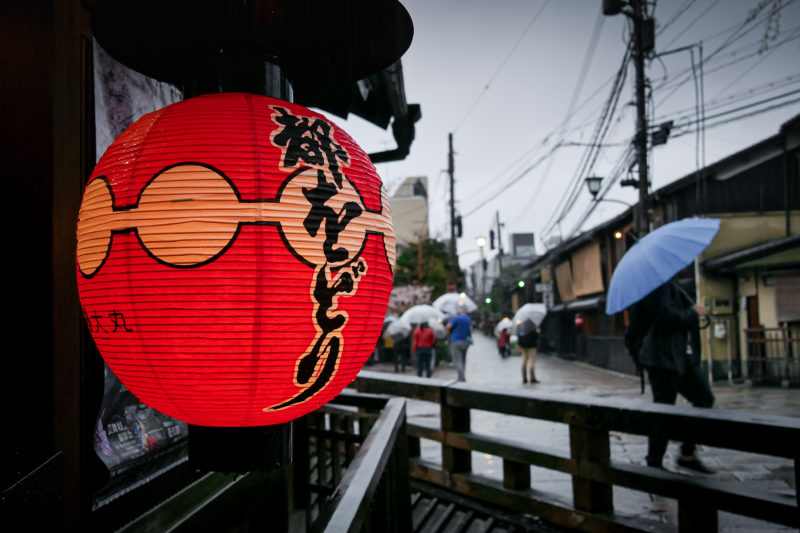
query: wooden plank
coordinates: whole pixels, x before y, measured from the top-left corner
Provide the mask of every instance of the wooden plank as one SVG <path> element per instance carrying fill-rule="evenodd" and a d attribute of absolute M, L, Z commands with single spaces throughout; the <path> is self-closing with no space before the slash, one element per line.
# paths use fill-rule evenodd
<path fill-rule="evenodd" d="M 585 463 L 607 463 L 610 459 L 610 449 L 608 431 L 596 430 L 575 426 L 570 426 L 570 443 L 571 455 L 579 467 L 579 473 L 572 476 L 573 499 L 574 505 L 578 509 L 595 513 L 613 511 L 613 486 L 607 483 L 595 481 L 581 475 L 580 468 Z"/>
<path fill-rule="evenodd" d="M 693 440 L 726 448 L 794 458 L 798 456 L 800 420 L 744 413 L 606 400 L 563 398 L 531 392 L 519 393 L 492 390 L 471 384 L 454 383 L 441 388 L 440 393 L 445 406 L 467 411 L 473 408 L 570 424 L 577 429 L 605 432 L 612 430 L 645 435 L 657 425 L 665 426 L 670 438 L 699 437 Z M 796 490 L 791 496 L 750 489 L 746 483 L 722 481 L 695 476 L 685 476 L 641 466 L 615 463 L 599 458 L 582 459 L 566 457 L 562 452 L 523 445 L 491 436 L 477 435 L 467 431 L 446 430 L 444 423 L 441 429 L 429 426 L 412 425 L 408 427 L 409 435 L 439 441 L 451 449 L 463 451 L 482 451 L 514 461 L 552 468 L 601 485 L 617 485 L 674 498 L 687 498 L 688 494 L 720 509 L 797 527 L 799 497 Z M 452 486 L 461 474 L 455 471 L 438 474 L 439 481 L 445 486 Z M 452 428 L 452 411 L 442 411 Z M 795 476 L 800 478 L 800 466 L 795 462 Z M 411 389 L 415 390 L 421 384 L 411 383 Z M 408 393 L 405 382 L 400 388 Z"/>
<path fill-rule="evenodd" d="M 319 523 L 324 525 L 324 531 L 332 532 L 359 531 L 369 509 L 371 496 L 374 495 L 382 474 L 386 468 L 398 437 L 405 422 L 405 401 L 399 398 L 389 400 L 341 481 L 328 504 L 320 511 Z"/>
<path fill-rule="evenodd" d="M 473 533 L 488 533 L 491 529 L 494 524 L 494 520 L 491 516 L 487 518 L 482 520 L 475 520 L 478 524 L 476 528 L 470 530 L 475 532 Z"/>
<path fill-rule="evenodd" d="M 358 375 L 356 381 L 356 389 L 360 392 L 398 396 L 440 403 L 442 396 L 442 389 L 456 382 L 452 380 L 444 380 L 382 373 L 362 370 Z"/>
<path fill-rule="evenodd" d="M 409 433 L 434 440 L 439 440 L 453 447 L 485 453 L 501 457 L 521 463 L 538 466 L 574 475 L 578 473 L 576 462 L 563 449 L 535 445 L 491 436 L 487 436 L 471 432 L 459 433 L 449 433 L 429 431 L 425 428 L 420 430 L 420 426 L 408 425 Z"/>
<path fill-rule="evenodd" d="M 326 406 L 336 406 L 340 405 L 349 406 L 355 406 L 369 410 L 379 411 L 384 408 L 386 403 L 392 396 L 385 394 L 375 394 L 364 392 L 359 392 L 349 389 L 343 389 L 339 395 L 329 402 Z"/>
<path fill-rule="evenodd" d="M 462 533 L 473 517 L 473 511 L 456 511 L 453 516 L 453 518 L 447 525 L 443 532 L 444 533 Z"/>
<path fill-rule="evenodd" d="M 707 409 L 623 400 L 602 399 L 591 397 L 582 398 L 571 395 L 508 390 L 497 390 L 461 382 L 447 387 L 446 402 L 451 407 L 472 408 L 606 430 L 647 435 L 659 426 L 673 440 L 687 440 L 718 447 L 793 458 L 797 453 L 800 436 L 800 419 L 796 418 L 717 409 Z"/>
<path fill-rule="evenodd" d="M 503 488 L 502 483 L 477 474 L 452 474 L 443 472 L 434 465 L 421 461 L 412 461 L 412 477 L 450 489 L 457 493 L 511 513 L 523 513 L 539 517 L 547 522 L 563 527 L 588 531 L 606 531 L 610 529 L 622 532 L 638 532 L 645 530 L 657 533 L 673 531 L 671 527 L 649 520 L 610 513 L 591 513 L 575 509 L 568 500 L 532 489 L 526 490 L 510 490 Z"/>
<path fill-rule="evenodd" d="M 412 531 L 418 531 L 421 526 L 432 512 L 436 504 L 437 500 L 433 498 L 424 498 L 414 507 L 412 518 Z"/>
<path fill-rule="evenodd" d="M 690 476 L 644 466 L 615 462 L 589 463 L 583 462 L 579 465 L 577 461 L 568 457 L 562 450 L 532 445 L 471 433 L 457 434 L 451 433 L 446 435 L 442 434 L 444 441 L 450 445 L 481 452 L 516 461 L 575 475 L 598 482 L 615 485 L 676 499 L 682 495 L 691 494 L 693 498 L 713 503 L 723 510 L 789 525 L 795 524 L 797 507 L 793 502 L 795 498 L 750 487 L 740 482 L 723 481 L 697 476 Z M 433 435 L 426 430 L 421 431 L 415 426 L 409 425 L 409 433 L 426 435 L 430 439 Z"/>
<path fill-rule="evenodd" d="M 452 503 L 448 504 L 444 503 L 439 503 L 434 509 L 428 522 L 424 524 L 424 527 L 419 530 L 420 532 L 431 533 L 437 533 L 449 520 L 455 509 L 455 505 Z"/>
<path fill-rule="evenodd" d="M 607 465 L 589 464 L 581 465 L 581 475 L 591 479 L 603 481 L 645 492 L 655 493 L 668 498 L 702 501 L 707 506 L 738 514 L 795 527 L 800 523 L 798 509 L 794 495 L 785 495 L 753 487 L 741 482 L 720 480 L 701 476 L 689 476 L 644 466 L 621 463 L 611 463 Z"/>

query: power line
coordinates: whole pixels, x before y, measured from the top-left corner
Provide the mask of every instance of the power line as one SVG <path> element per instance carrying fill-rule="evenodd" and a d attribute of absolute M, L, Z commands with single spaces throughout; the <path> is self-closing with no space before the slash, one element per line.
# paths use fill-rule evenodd
<path fill-rule="evenodd" d="M 763 55 L 756 50 L 746 55 L 740 55 L 741 52 L 757 47 L 757 43 L 751 43 L 737 49 L 731 51 L 729 55 L 736 58 L 728 62 L 717 65 L 710 69 L 704 69 L 706 74 L 711 74 L 745 61 L 754 57 Z M 677 76 L 687 75 L 687 77 L 676 80 L 671 83 L 665 84 L 657 89 L 674 89 L 665 99 L 672 95 L 678 89 L 687 83 L 690 75 L 690 68 L 686 68 L 678 72 Z M 771 53 L 784 45 L 796 40 L 800 37 L 800 25 L 786 32 L 788 36 L 772 46 L 770 52 Z M 715 97 L 719 97 L 720 91 Z M 708 62 L 707 57 L 704 63 Z"/>
<path fill-rule="evenodd" d="M 467 118 L 472 112 L 488 90 L 495 79 L 501 71 L 536 21 L 542 13 L 550 0 L 546 0 L 530 21 L 520 36 L 485 85 L 477 97 L 453 130 L 453 133 L 456 133 Z"/>
<path fill-rule="evenodd" d="M 609 124 L 614 112 L 622 90 L 632 50 L 630 45 L 626 51 L 621 65 L 617 73 L 615 81 L 600 118 L 596 126 L 592 141 L 592 145 L 585 151 L 577 170 L 571 182 L 568 186 L 566 195 L 562 197 L 555 209 L 546 222 L 544 233 L 548 233 L 553 226 L 561 221 L 574 204 L 580 187 L 582 176 L 591 171 L 599 151 L 599 145 L 602 141 L 608 129 Z"/>
<path fill-rule="evenodd" d="M 754 87 L 742 92 L 731 95 L 724 100 L 711 100 L 705 103 L 705 107 L 706 111 L 712 111 L 724 108 L 769 93 L 773 93 L 778 90 L 797 85 L 800 81 L 800 73 L 796 73 L 778 81 L 774 81 Z M 693 112 L 693 109 L 684 108 L 656 117 L 653 121 L 654 125 L 652 129 L 658 128 L 657 124 L 669 121 L 678 122 L 684 119 L 687 114 Z"/>
<path fill-rule="evenodd" d="M 723 50 L 730 46 L 734 42 L 739 40 L 758 27 L 759 24 L 767 19 L 770 15 L 769 14 L 759 19 L 756 17 L 750 18 L 746 18 L 744 22 L 737 26 L 733 32 L 729 34 L 725 41 L 712 52 L 704 58 L 704 63 L 711 61 Z M 676 93 L 676 91 L 691 79 L 690 68 L 683 71 L 686 75 L 677 81 L 674 90 L 665 96 L 660 101 L 661 106 L 672 96 Z M 777 12 L 779 12 L 795 0 L 790 0 L 786 3 L 781 5 L 777 8 Z M 741 31 L 752 23 L 751 27 L 740 35 Z"/>
<path fill-rule="evenodd" d="M 665 47 L 667 49 L 671 48 L 674 43 L 684 34 L 708 13 L 720 0 L 716 0 L 711 4 L 699 15 L 693 18 L 691 23 L 687 25 L 684 29 L 675 36 L 672 39 Z"/>
<path fill-rule="evenodd" d="M 711 115 L 705 116 L 706 120 L 711 120 L 719 118 L 755 107 L 784 98 L 800 94 L 800 89 L 796 89 L 788 92 L 745 105 Z M 798 100 L 793 98 L 793 100 L 781 103 L 776 106 L 772 106 L 764 110 L 765 111 L 792 104 Z M 689 120 L 680 124 L 681 128 L 695 125 L 698 122 Z M 672 135 L 676 137 L 685 134 L 679 131 Z M 743 118 L 753 116 L 753 113 L 749 113 L 740 117 Z"/>
<path fill-rule="evenodd" d="M 746 113 L 742 113 L 726 119 L 703 125 L 707 129 L 711 129 L 743 119 L 791 105 L 800 103 L 800 97 Z M 627 149 L 619 159 L 616 167 L 609 175 L 609 179 L 604 183 L 604 187 L 597 196 L 602 199 L 623 174 L 632 149 Z M 598 202 L 592 202 L 583 213 L 574 227 L 564 238 L 569 238 L 580 229 L 594 210 Z M 766 99 L 751 105 L 745 106 L 710 116 L 706 116 L 704 120 L 719 118 L 757 106 L 775 99 Z M 694 132 L 687 127 L 696 125 L 696 121 L 685 123 L 686 131 L 678 131 L 672 134 L 670 138 L 677 138 Z M 800 93 L 799 89 L 781 96 L 793 95 Z"/>

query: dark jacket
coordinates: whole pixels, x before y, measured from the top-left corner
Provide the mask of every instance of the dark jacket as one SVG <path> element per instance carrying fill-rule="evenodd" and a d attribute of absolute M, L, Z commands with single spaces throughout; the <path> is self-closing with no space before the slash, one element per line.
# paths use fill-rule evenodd
<path fill-rule="evenodd" d="M 538 343 L 538 331 L 534 328 L 524 335 L 518 335 L 518 345 L 522 348 L 536 348 Z"/>
<path fill-rule="evenodd" d="M 700 365 L 699 314 L 692 309 L 692 302 L 671 283 L 665 283 L 631 308 L 631 329 L 638 332 L 642 339 L 639 354 L 639 364 L 645 368 L 660 368 L 674 371 L 682 375 L 690 365 Z M 691 343 L 691 354 L 686 348 Z"/>

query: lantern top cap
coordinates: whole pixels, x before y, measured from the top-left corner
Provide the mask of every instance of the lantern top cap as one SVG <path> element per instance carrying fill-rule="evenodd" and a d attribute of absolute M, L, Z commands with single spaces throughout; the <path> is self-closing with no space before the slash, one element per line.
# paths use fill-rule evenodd
<path fill-rule="evenodd" d="M 394 64 L 409 47 L 413 36 L 413 24 L 407 11 L 398 0 L 348 0 L 337 2 L 318 0 L 295 2 L 283 0 L 256 0 L 245 3 L 228 1 L 206 2 L 199 0 L 178 0 L 171 2 L 156 0 L 123 1 L 115 0 L 95 0 L 89 3 L 94 36 L 108 53 L 131 68 L 160 80 L 182 85 L 201 73 L 222 65 L 234 76 L 246 77 L 251 69 L 267 60 L 278 62 L 295 85 L 324 85 L 354 82 Z"/>

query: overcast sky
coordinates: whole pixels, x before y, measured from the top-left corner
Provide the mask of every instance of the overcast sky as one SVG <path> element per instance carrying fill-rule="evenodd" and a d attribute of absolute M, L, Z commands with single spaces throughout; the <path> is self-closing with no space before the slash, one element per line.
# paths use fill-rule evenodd
<path fill-rule="evenodd" d="M 411 47 L 402 58 L 407 101 L 420 104 L 423 112 L 409 156 L 405 160 L 378 165 L 378 171 L 391 192 L 408 176 L 428 176 L 431 236 L 442 239 L 449 238 L 447 159 L 448 133 L 453 133 L 455 152 L 455 193 L 457 210 L 463 217 L 464 236 L 457 242 L 462 269 L 478 259 L 476 237 L 487 236 L 499 211 L 506 250 L 509 232 L 534 232 L 538 253 L 545 253 L 547 239 L 573 236 L 623 211 L 624 205 L 602 201 L 583 224 L 591 197 L 579 179 L 584 175 L 619 176 L 634 131 L 633 68 L 630 64 L 614 113 L 608 122 L 604 145 L 588 168 L 586 155 L 626 51 L 630 28 L 626 15 L 602 16 L 600 0 L 401 0 L 414 21 L 415 32 Z M 693 48 L 697 86 L 702 81 L 706 115 L 705 150 L 701 150 L 695 122 L 698 107 L 690 52 L 682 51 L 646 62 L 653 97 L 648 116 L 655 125 L 672 118 L 676 125 L 667 145 L 654 147 L 650 153 L 651 181 L 656 189 L 713 162 L 777 133 L 781 124 L 800 113 L 800 2 L 789 0 L 661 0 L 648 6 L 656 21 L 656 54 L 701 43 L 704 62 L 700 78 L 700 48 Z M 333 117 L 368 153 L 394 148 L 392 134 L 354 117 L 346 121 Z M 616 184 L 610 187 L 606 197 L 635 203 L 636 190 Z M 753 18 L 748 16 L 761 3 L 768 5 Z M 565 199 L 572 197 L 572 209 L 563 209 Z"/>

